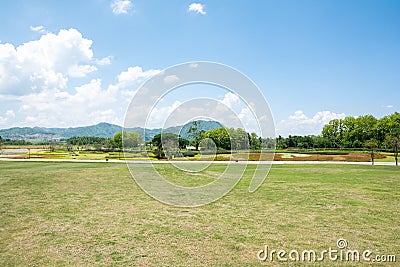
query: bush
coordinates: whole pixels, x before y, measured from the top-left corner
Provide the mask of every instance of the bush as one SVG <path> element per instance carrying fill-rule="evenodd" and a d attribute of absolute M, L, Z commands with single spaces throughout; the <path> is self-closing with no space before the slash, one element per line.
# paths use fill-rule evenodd
<path fill-rule="evenodd" d="M 198 153 L 191 151 L 186 151 L 188 152 L 183 152 L 183 156 L 186 157 L 193 157 Z"/>

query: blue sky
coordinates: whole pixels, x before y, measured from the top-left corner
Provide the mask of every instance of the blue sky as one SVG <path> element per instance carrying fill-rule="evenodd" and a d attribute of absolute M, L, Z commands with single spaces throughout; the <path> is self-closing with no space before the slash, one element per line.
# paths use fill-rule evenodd
<path fill-rule="evenodd" d="M 164 68 L 188 61 L 214 61 L 234 67 L 252 79 L 264 94 L 271 107 L 278 134 L 318 134 L 323 124 L 334 118 L 371 114 L 379 118 L 400 109 L 400 1 L 375 0 L 325 1 L 310 0 L 304 1 L 160 1 L 139 0 L 35 1 L 16 1 L 0 2 L 0 128 L 23 126 L 63 127 L 88 125 L 104 121 L 122 125 L 126 108 L 135 91 L 142 82 Z M 179 99 L 170 98 L 157 109 L 166 115 Z M 230 96 L 219 91 L 213 96 L 227 102 Z M 162 120 L 152 122 L 155 128 Z M 195 96 L 188 91 L 185 96 Z"/>

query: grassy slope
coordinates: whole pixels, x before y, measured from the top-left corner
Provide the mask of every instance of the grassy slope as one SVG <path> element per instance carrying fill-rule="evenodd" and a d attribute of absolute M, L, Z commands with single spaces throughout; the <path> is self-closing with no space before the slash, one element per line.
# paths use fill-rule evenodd
<path fill-rule="evenodd" d="M 400 188 L 400 168 L 375 166 L 295 165 L 273 166 L 267 180 L 256 193 L 248 194 L 247 187 L 253 166 L 248 167 L 247 175 L 232 192 L 217 202 L 198 208 L 191 209 L 177 208 L 159 203 L 142 192 L 132 179 L 124 164 L 80 163 L 0 162 L 0 261 L 3 266 L 85 265 L 174 266 L 260 266 L 255 254 L 266 244 L 272 249 L 310 249 L 321 250 L 336 246 L 336 240 L 341 237 L 345 238 L 353 249 L 370 249 L 375 252 L 395 254 L 400 258 L 400 228 L 399 224 Z M 162 171 L 166 174 L 176 173 L 171 167 L 165 167 Z M 223 167 L 213 165 L 210 172 L 220 171 Z"/>

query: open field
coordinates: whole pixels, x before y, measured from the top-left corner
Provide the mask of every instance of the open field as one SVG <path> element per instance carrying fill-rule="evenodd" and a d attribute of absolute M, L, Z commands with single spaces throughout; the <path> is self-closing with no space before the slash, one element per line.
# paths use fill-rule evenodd
<path fill-rule="evenodd" d="M 199 208 L 177 208 L 159 203 L 144 193 L 131 178 L 125 164 L 103 163 L 62 162 L 58 163 L 0 161 L 0 261 L 2 266 L 64 266 L 68 265 L 131 266 L 261 266 L 255 254 L 266 245 L 273 249 L 297 250 L 312 249 L 319 251 L 330 248 L 336 249 L 336 241 L 340 238 L 346 238 L 350 249 L 371 250 L 374 254 L 395 254 L 398 262 L 400 255 L 400 209 L 400 169 L 393 166 L 319 165 L 274 165 L 266 181 L 254 194 L 246 192 L 255 165 L 248 166 L 244 177 L 228 195 L 216 202 Z M 201 175 L 178 173 L 173 167 L 158 163 L 157 168 L 174 182 L 193 185 L 211 181 L 225 166 L 214 164 Z M 314 266 L 362 266 L 366 263 L 332 262 L 326 260 Z M 294 266 L 303 266 L 305 262 L 296 262 Z M 381 266 L 397 266 L 394 262 Z M 266 264 L 278 265 L 276 261 Z"/>

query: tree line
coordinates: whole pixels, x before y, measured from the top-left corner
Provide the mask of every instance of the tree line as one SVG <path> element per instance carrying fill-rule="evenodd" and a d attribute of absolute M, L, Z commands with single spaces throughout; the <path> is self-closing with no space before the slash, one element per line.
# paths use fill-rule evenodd
<path fill-rule="evenodd" d="M 136 148 L 142 144 L 142 136 L 136 133 L 132 132 L 126 133 L 128 132 L 120 132 L 115 134 L 112 138 L 108 138 L 92 136 L 77 136 L 69 138 L 65 141 L 68 150 L 70 150 L 74 147 L 79 147 L 88 149 L 89 148 L 93 148 L 97 150 L 121 150 L 125 147 L 126 148 Z"/>
<path fill-rule="evenodd" d="M 324 126 L 320 135 L 295 136 L 289 135 L 288 137 L 266 138 L 259 137 L 256 133 L 249 133 L 240 128 L 236 129 L 232 128 L 217 128 L 207 131 L 199 130 L 198 122 L 194 121 L 189 128 L 188 133 L 189 140 L 183 138 L 175 134 L 159 134 L 153 137 L 154 138 L 144 144 L 142 140 L 142 136 L 133 132 L 123 132 L 117 133 L 111 138 L 107 138 L 91 136 L 73 137 L 66 140 L 66 145 L 69 150 L 74 146 L 84 148 L 93 148 L 99 150 L 112 150 L 133 149 L 145 145 L 157 150 L 161 151 L 164 143 L 169 144 L 170 147 L 176 147 L 183 149 L 190 145 L 195 147 L 195 151 L 200 148 L 207 149 L 214 145 L 216 150 L 251 150 L 255 151 L 263 149 L 310 149 L 368 149 L 373 154 L 375 150 L 379 149 L 392 151 L 396 159 L 400 148 L 400 113 L 396 112 L 392 114 L 379 119 L 371 115 L 367 115 L 355 117 L 349 116 L 342 119 L 334 119 L 330 121 Z M 0 146 L 4 144 L 26 145 L 32 143 L 22 140 L 4 140 L 0 138 Z M 177 145 L 171 146 L 174 141 Z"/>

